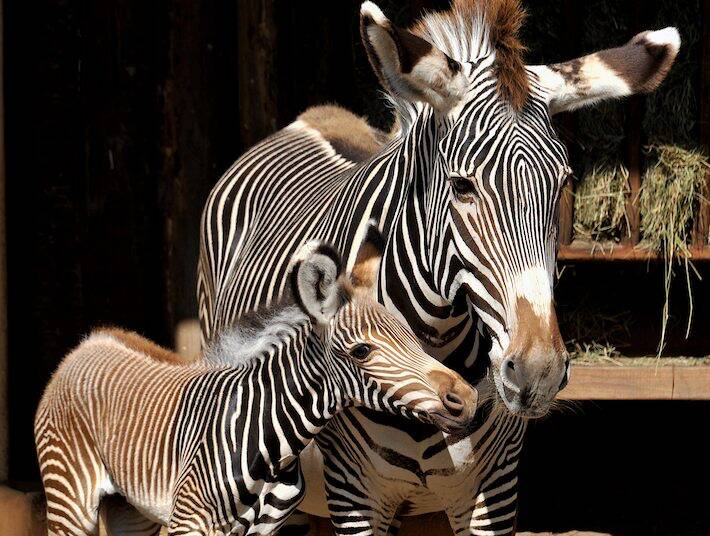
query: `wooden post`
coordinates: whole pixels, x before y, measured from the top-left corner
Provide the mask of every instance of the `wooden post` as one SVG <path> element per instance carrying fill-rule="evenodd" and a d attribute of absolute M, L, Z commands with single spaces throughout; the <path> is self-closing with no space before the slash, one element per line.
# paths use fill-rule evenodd
<path fill-rule="evenodd" d="M 8 444 L 7 379 L 7 354 L 6 291 L 6 250 L 5 227 L 5 171 L 4 138 L 3 51 L 3 7 L 2 0 L 0 0 L 0 482 L 6 481 L 8 477 L 8 462 L 7 458 Z"/>
<path fill-rule="evenodd" d="M 710 154 L 710 0 L 703 0 L 702 23 L 703 27 L 702 36 L 700 87 L 700 143 L 706 154 Z M 701 193 L 706 202 L 701 207 L 693 231 L 693 245 L 700 248 L 708 246 L 708 240 L 710 232 L 710 173 L 706 173 L 704 187 Z"/>
<path fill-rule="evenodd" d="M 564 184 L 560 200 L 559 243 L 563 246 L 569 245 L 573 239 L 574 209 L 574 188 L 573 177 L 569 176 Z M 578 3 L 572 0 L 565 0 L 563 7 L 563 13 L 566 30 L 565 38 L 567 49 L 571 54 L 575 53 L 576 44 L 579 39 L 577 30 L 579 21 L 578 13 L 577 9 Z M 564 118 L 564 124 L 568 132 L 573 133 L 576 129 L 576 116 L 569 114 Z"/>
<path fill-rule="evenodd" d="M 626 215 L 629 226 L 627 236 L 623 239 L 624 244 L 634 246 L 640 242 L 640 223 L 639 200 L 641 184 L 641 125 L 643 114 L 641 96 L 632 96 L 629 100 L 628 105 L 627 128 L 627 164 L 629 172 L 628 182 L 630 192 L 626 204 Z M 631 10 L 630 29 L 632 35 L 638 31 L 641 3 L 637 0 L 633 0 L 630 6 Z"/>
<path fill-rule="evenodd" d="M 238 4 L 238 16 L 237 23 L 239 63 L 238 70 L 240 83 L 238 92 L 241 140 L 245 146 L 250 146 L 275 131 L 278 125 L 277 114 L 277 88 L 276 65 L 277 33 L 275 17 L 275 0 L 241 0 Z"/>

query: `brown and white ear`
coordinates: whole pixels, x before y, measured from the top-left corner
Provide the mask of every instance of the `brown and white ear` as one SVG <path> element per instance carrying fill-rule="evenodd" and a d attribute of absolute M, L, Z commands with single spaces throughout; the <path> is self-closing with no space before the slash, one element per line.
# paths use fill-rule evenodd
<path fill-rule="evenodd" d="M 369 222 L 366 231 L 365 236 L 361 244 L 352 270 L 350 276 L 354 287 L 361 288 L 374 292 L 381 261 L 384 251 L 385 242 L 384 238 L 374 222 Z"/>
<path fill-rule="evenodd" d="M 348 298 L 347 290 L 344 286 L 341 276 L 341 262 L 340 255 L 332 248 L 317 241 L 313 241 L 306 244 L 297 252 L 292 263 L 291 279 L 292 291 L 294 298 L 303 311 L 315 322 L 322 325 L 327 325 Z"/>
<path fill-rule="evenodd" d="M 600 51 L 580 58 L 557 64 L 530 67 L 538 76 L 541 84 L 550 91 L 549 108 L 551 114 L 571 110 L 603 100 L 617 98 L 640 93 L 649 93 L 655 90 L 667 75 L 678 53 L 681 41 L 677 28 L 669 27 L 661 30 L 642 32 L 634 37 L 624 46 Z"/>
<path fill-rule="evenodd" d="M 373 2 L 367 1 L 361 5 L 360 27 L 361 36 L 373 69 L 387 90 L 410 101 L 420 101 L 428 103 L 438 112 L 446 113 L 459 103 L 466 90 L 467 82 L 460 63 L 451 58 L 426 40 L 405 29 L 400 28 L 391 23 Z"/>

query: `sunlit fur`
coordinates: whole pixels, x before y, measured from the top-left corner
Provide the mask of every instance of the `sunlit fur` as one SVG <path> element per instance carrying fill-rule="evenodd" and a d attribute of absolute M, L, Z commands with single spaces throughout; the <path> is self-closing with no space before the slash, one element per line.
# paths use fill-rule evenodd
<path fill-rule="evenodd" d="M 191 365 L 176 365 L 137 350 L 146 344 L 129 345 L 129 339 L 102 330 L 89 336 L 63 360 L 41 399 L 35 422 L 37 452 L 47 500 L 47 522 L 50 535 L 98 534 L 98 506 L 103 497 L 120 493 L 144 517 L 169 527 L 169 534 L 272 534 L 304 497 L 304 484 L 297 455 L 335 414 L 350 404 L 431 421 L 434 414 L 446 414 L 442 402 L 449 381 L 471 396 L 461 378 L 424 353 L 414 335 L 371 297 L 368 291 L 352 287 L 346 279 L 329 291 L 343 297 L 341 305 L 325 324 L 314 324 L 297 305 L 282 305 L 261 315 L 258 321 L 224 332 L 207 351 L 207 358 Z M 109 527 L 122 533 L 155 533 L 154 529 L 118 502 L 116 513 L 109 517 Z M 351 356 L 354 346 L 365 343 L 373 349 L 363 360 Z"/>

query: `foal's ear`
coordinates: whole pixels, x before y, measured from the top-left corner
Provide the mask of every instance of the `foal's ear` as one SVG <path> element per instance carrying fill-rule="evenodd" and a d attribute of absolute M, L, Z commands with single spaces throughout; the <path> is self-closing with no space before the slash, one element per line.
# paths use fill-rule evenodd
<path fill-rule="evenodd" d="M 405 29 L 400 28 L 391 23 L 373 2 L 367 1 L 361 5 L 360 27 L 362 40 L 373 68 L 385 88 L 391 93 L 402 97 L 410 101 L 420 101 L 428 103 L 440 113 L 446 113 L 460 102 L 467 86 L 467 81 L 462 71 L 461 64 L 448 56 L 426 40 Z"/>
<path fill-rule="evenodd" d="M 374 222 L 369 222 L 366 231 L 365 236 L 360 246 L 351 274 L 351 279 L 354 286 L 374 292 L 378 273 L 381 261 L 384 251 L 385 242 L 384 238 Z"/>
<path fill-rule="evenodd" d="M 328 324 L 349 297 L 348 290 L 341 277 L 341 261 L 340 256 L 333 248 L 318 242 L 310 242 L 301 248 L 295 257 L 291 275 L 292 293 L 299 306 L 315 322 L 322 325 Z"/>
<path fill-rule="evenodd" d="M 529 68 L 538 75 L 540 83 L 550 91 L 549 106 L 551 114 L 571 110 L 606 99 L 617 98 L 639 93 L 649 93 L 655 90 L 667 75 L 679 51 L 681 41 L 677 28 L 669 27 L 658 31 L 646 31 L 635 36 L 627 44 L 620 47 L 604 50 L 567 62 L 545 66 L 536 66 Z"/>

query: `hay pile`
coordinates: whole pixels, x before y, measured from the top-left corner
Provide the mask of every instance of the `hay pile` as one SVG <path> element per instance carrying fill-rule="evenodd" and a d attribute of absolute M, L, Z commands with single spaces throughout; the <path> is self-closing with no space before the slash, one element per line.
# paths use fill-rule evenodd
<path fill-rule="evenodd" d="M 700 207 L 708 201 L 701 194 L 706 174 L 710 169 L 707 156 L 697 149 L 686 149 L 676 145 L 654 145 L 647 147 L 648 156 L 647 168 L 644 174 L 639 204 L 641 219 L 641 247 L 663 253 L 666 259 L 687 254 L 695 215 Z"/>
<path fill-rule="evenodd" d="M 574 229 L 575 238 L 601 242 L 610 240 L 619 241 L 628 227 L 626 215 L 626 200 L 629 192 L 628 181 L 628 170 L 621 162 L 603 159 L 588 168 L 582 181 L 576 186 L 574 210 L 575 212 Z"/>

